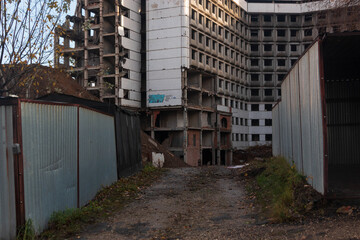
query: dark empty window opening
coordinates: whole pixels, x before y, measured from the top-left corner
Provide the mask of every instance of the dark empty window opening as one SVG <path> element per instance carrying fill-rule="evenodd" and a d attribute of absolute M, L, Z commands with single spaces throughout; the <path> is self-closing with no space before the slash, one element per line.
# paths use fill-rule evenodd
<path fill-rule="evenodd" d="M 285 51 L 286 49 L 286 45 L 284 44 L 281 44 L 277 45 L 277 50 L 280 51 Z"/>
<path fill-rule="evenodd" d="M 305 22 L 313 21 L 312 20 L 312 14 L 306 14 L 304 17 Z"/>
<path fill-rule="evenodd" d="M 251 76 L 251 81 L 258 81 L 259 79 L 259 74 L 253 74 L 249 75 Z"/>
<path fill-rule="evenodd" d="M 272 74 L 265 74 L 264 76 L 264 80 L 267 81 L 272 81 Z"/>
<path fill-rule="evenodd" d="M 277 79 L 279 82 L 283 81 L 283 80 L 285 76 L 285 74 L 279 74 L 277 75 Z"/>
<path fill-rule="evenodd" d="M 273 89 L 272 91 L 272 89 L 265 89 L 264 91 L 264 95 L 267 96 L 272 96 Z"/>
<path fill-rule="evenodd" d="M 259 96 L 259 89 L 251 89 L 251 96 Z"/>
<path fill-rule="evenodd" d="M 259 141 L 260 139 L 260 135 L 258 134 L 252 134 L 252 141 Z"/>
<path fill-rule="evenodd" d="M 264 22 L 271 22 L 272 18 L 272 16 L 270 15 L 265 15 L 263 16 Z"/>
<path fill-rule="evenodd" d="M 272 51 L 272 45 L 270 44 L 265 44 L 264 47 L 264 51 Z"/>
<path fill-rule="evenodd" d="M 259 47 L 259 45 L 257 44 L 251 44 L 251 51 L 258 51 Z"/>
<path fill-rule="evenodd" d="M 258 30 L 251 30 L 251 36 L 253 37 L 257 37 L 258 35 Z"/>
<path fill-rule="evenodd" d="M 285 37 L 286 33 L 287 32 L 283 29 L 279 29 L 281 30 L 277 30 L 277 36 L 280 37 Z"/>
<path fill-rule="evenodd" d="M 305 29 L 304 32 L 304 36 L 312 36 L 312 29 Z"/>
<path fill-rule="evenodd" d="M 251 122 L 251 126 L 259 126 L 259 119 L 252 119 Z"/>
<path fill-rule="evenodd" d="M 259 111 L 259 104 L 251 104 L 251 111 Z"/>
<path fill-rule="evenodd" d="M 290 21 L 293 22 L 297 22 L 297 16 L 295 15 L 291 15 L 290 17 Z"/>
<path fill-rule="evenodd" d="M 265 104 L 265 110 L 268 111 L 272 111 L 272 104 Z"/>
<path fill-rule="evenodd" d="M 272 141 L 272 134 L 265 134 L 265 141 Z"/>
<path fill-rule="evenodd" d="M 223 128 L 227 128 L 228 125 L 227 120 L 226 118 L 222 118 L 221 121 L 221 127 Z"/>
<path fill-rule="evenodd" d="M 285 62 L 286 63 L 285 59 L 278 59 L 277 62 L 278 62 L 278 66 L 285 66 Z"/>
<path fill-rule="evenodd" d="M 272 60 L 270 59 L 265 59 L 264 62 L 264 66 L 272 66 Z"/>
<path fill-rule="evenodd" d="M 251 66 L 258 66 L 259 64 L 258 65 L 259 60 L 257 59 L 251 59 Z"/>
<path fill-rule="evenodd" d="M 277 17 L 277 21 L 280 22 L 285 22 L 286 16 L 284 15 L 278 15 Z"/>
<path fill-rule="evenodd" d="M 272 35 L 272 30 L 264 30 L 264 37 L 271 37 Z"/>
<path fill-rule="evenodd" d="M 193 134 L 193 146 L 196 146 L 196 134 Z"/>
<path fill-rule="evenodd" d="M 298 46 L 296 45 L 291 45 L 291 50 L 292 52 L 296 52 L 298 48 Z"/>
<path fill-rule="evenodd" d="M 291 33 L 291 37 L 297 37 L 298 31 L 299 30 L 291 30 L 290 33 Z"/>
<path fill-rule="evenodd" d="M 265 126 L 272 126 L 272 119 L 265 119 Z"/>
<path fill-rule="evenodd" d="M 251 22 L 258 22 L 258 15 L 251 15 Z"/>

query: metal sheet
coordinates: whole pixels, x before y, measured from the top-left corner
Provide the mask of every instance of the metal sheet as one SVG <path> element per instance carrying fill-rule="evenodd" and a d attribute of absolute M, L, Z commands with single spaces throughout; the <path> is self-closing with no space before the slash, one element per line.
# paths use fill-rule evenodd
<path fill-rule="evenodd" d="M 14 161 L 12 149 L 13 141 L 13 127 L 12 106 L 0 106 L 0 239 L 16 239 L 16 221 L 15 198 L 14 168 Z"/>
<path fill-rule="evenodd" d="M 82 206 L 89 202 L 96 194 L 100 190 L 102 186 L 106 186 L 111 184 L 117 180 L 116 156 L 115 135 L 114 117 L 109 116 L 104 114 L 80 107 L 79 110 L 79 182 L 80 206 Z"/>
<path fill-rule="evenodd" d="M 21 102 L 23 154 L 24 169 L 25 215 L 27 220 L 31 219 L 37 232 L 42 231 L 46 226 L 53 212 L 77 207 L 77 118 L 77 106 L 71 106 L 53 105 L 25 102 Z"/>
<path fill-rule="evenodd" d="M 115 113 L 116 137 L 117 159 L 118 177 L 128 176 L 138 171 L 141 167 L 141 152 L 140 125 L 140 121 L 139 116 L 120 109 L 117 109 Z"/>
<path fill-rule="evenodd" d="M 272 110 L 272 120 L 273 118 L 272 131 L 273 136 L 272 139 L 272 151 L 274 156 L 278 156 L 281 155 L 281 146 L 280 139 L 281 141 L 280 132 L 280 117 L 279 104 L 277 104 Z"/>
<path fill-rule="evenodd" d="M 299 66 L 296 64 L 290 73 L 290 87 L 291 101 L 290 105 L 291 115 L 291 124 L 292 146 L 292 159 L 297 169 L 303 174 L 303 168 L 302 149 L 301 126 L 300 102 L 299 95 L 300 95 L 299 82 Z"/>
<path fill-rule="evenodd" d="M 273 119 L 273 124 L 279 124 L 280 148 L 280 155 L 284 156 L 290 161 L 294 161 L 299 171 L 306 175 L 310 184 L 319 192 L 324 194 L 324 156 L 322 114 L 319 63 L 319 43 L 317 42 L 309 49 L 292 69 L 282 84 L 282 101 L 278 104 L 279 114 L 279 118 Z"/>

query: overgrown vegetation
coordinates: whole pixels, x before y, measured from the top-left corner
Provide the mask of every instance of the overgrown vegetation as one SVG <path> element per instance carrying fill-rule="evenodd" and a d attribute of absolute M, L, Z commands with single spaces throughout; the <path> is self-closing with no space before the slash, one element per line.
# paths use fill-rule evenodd
<path fill-rule="evenodd" d="M 32 221 L 30 218 L 29 220 L 27 220 L 24 226 L 23 226 L 19 229 L 17 239 L 20 240 L 31 240 L 35 239 L 35 232 Z"/>
<path fill-rule="evenodd" d="M 94 223 L 107 217 L 110 216 L 120 210 L 125 204 L 131 200 L 139 197 L 139 192 L 144 188 L 151 185 L 154 181 L 160 177 L 164 170 L 156 168 L 149 164 L 144 166 L 141 172 L 131 177 L 121 179 L 109 187 L 103 188 L 89 204 L 79 209 L 66 209 L 68 210 L 53 213 L 53 214 L 50 220 L 48 229 L 41 234 L 37 239 L 63 239 L 81 231 L 87 224 Z"/>
<path fill-rule="evenodd" d="M 296 201 L 295 189 L 302 187 L 306 184 L 305 177 L 297 173 L 296 169 L 294 165 L 291 166 L 284 158 L 277 157 L 275 158 L 270 158 L 263 163 L 265 170 L 256 177 L 255 185 L 253 189 L 254 193 L 266 216 L 275 222 L 284 222 L 290 220 L 300 212 L 304 210 L 304 205 Z"/>

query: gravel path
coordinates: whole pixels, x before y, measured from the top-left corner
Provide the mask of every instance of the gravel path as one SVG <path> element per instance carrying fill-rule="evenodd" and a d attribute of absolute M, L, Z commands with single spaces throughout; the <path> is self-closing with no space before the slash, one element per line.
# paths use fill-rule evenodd
<path fill-rule="evenodd" d="M 186 168 L 170 169 L 161 180 L 157 182 L 142 193 L 141 197 L 135 200 L 106 222 L 102 222 L 89 226 L 85 232 L 74 238 L 87 240 L 94 239 L 353 239 L 360 239 L 360 221 L 358 216 L 348 216 L 308 220 L 304 223 L 282 224 L 267 224 L 261 219 L 245 196 L 241 183 L 231 170 L 223 167 L 207 167 L 205 168 Z"/>

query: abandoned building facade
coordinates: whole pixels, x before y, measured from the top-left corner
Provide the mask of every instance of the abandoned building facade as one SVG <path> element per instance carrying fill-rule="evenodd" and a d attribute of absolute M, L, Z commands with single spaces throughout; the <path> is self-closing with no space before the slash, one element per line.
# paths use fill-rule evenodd
<path fill-rule="evenodd" d="M 271 110 L 273 105 L 281 96 L 281 83 L 284 77 L 304 51 L 319 34 L 327 32 L 348 31 L 359 29 L 356 22 L 350 23 L 342 18 L 353 13 L 329 10 L 327 6 L 319 6 L 317 2 L 303 3 L 296 1 L 195 0 L 171 0 L 165 1 L 147 0 L 78 0 L 75 16 L 68 16 L 66 21 L 56 34 L 55 63 L 68 69 L 68 71 L 78 82 L 104 101 L 121 106 L 138 110 L 143 113 L 143 130 L 165 145 L 176 155 L 192 166 L 211 164 L 230 164 L 232 160 L 232 151 L 260 144 L 272 144 L 272 123 Z"/>

